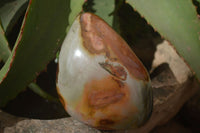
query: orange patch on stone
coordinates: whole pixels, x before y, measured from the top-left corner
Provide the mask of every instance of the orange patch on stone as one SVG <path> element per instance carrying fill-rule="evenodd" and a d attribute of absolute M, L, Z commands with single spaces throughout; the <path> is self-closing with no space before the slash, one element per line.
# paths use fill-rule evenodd
<path fill-rule="evenodd" d="M 118 121 L 125 119 L 125 118 L 127 114 L 123 114 L 120 110 L 130 110 L 131 108 L 131 112 L 137 112 L 137 109 L 132 107 L 135 105 L 130 105 L 130 93 L 129 89 L 130 89 L 127 84 L 112 76 L 108 76 L 100 80 L 93 80 L 85 84 L 85 86 L 82 98 L 81 97 L 80 102 L 76 108 L 77 112 L 81 113 L 83 120 L 87 121 L 94 121 L 93 126 L 100 127 L 102 126 L 106 128 L 105 123 L 108 123 L 108 128 L 110 123 L 110 125 L 118 124 Z"/>
<path fill-rule="evenodd" d="M 115 59 L 126 68 L 130 72 L 130 76 L 131 76 L 140 80 L 144 80 L 149 81 L 148 73 L 147 72 L 143 65 L 125 41 L 110 27 L 107 23 L 97 16 L 93 14 L 89 13 L 83 13 L 80 18 L 81 28 L 81 34 L 83 38 L 83 44 L 86 49 L 93 55 L 99 54 L 103 54 L 110 60 Z"/>

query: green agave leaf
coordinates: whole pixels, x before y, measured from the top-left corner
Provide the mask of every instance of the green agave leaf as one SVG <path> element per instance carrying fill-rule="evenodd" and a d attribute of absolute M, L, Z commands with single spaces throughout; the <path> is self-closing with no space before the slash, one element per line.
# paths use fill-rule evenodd
<path fill-rule="evenodd" d="M 60 100 L 50 95 L 44 91 L 41 89 L 43 88 L 41 88 L 35 83 L 30 83 L 28 86 L 31 90 L 41 97 L 45 99 L 50 101 L 57 102 Z"/>
<path fill-rule="evenodd" d="M 91 12 L 97 15 L 107 22 L 111 27 L 113 24 L 113 15 L 115 8 L 115 0 L 89 0 L 85 3 L 84 7 L 84 11 L 87 12 Z"/>
<path fill-rule="evenodd" d="M 174 45 L 178 52 L 187 62 L 196 74 L 197 77 L 200 81 L 200 22 L 197 16 L 197 13 L 194 5 L 193 5 L 191 0 L 179 0 L 181 1 L 173 0 L 127 0 L 127 2 L 131 4 L 142 16 L 144 16 L 147 21 L 162 35 Z"/>
<path fill-rule="evenodd" d="M 20 92 L 33 80 L 34 80 L 37 75 L 37 73 L 44 69 L 46 65 L 49 61 L 55 57 L 56 53 L 62 42 L 66 34 L 66 28 L 72 23 L 73 19 L 79 13 L 81 8 L 72 8 L 76 6 L 81 7 L 84 2 L 83 0 L 76 0 L 76 2 L 72 2 L 75 0 L 30 0 L 29 4 L 18 38 L 14 47 L 11 55 L 3 67 L 0 72 L 0 107 L 4 106 L 8 101 L 12 99 Z"/>
<path fill-rule="evenodd" d="M 119 5 L 115 13 L 115 17 L 116 21 L 113 21 L 117 24 L 115 29 L 118 29 L 118 32 L 128 44 L 132 49 L 137 56 L 142 62 L 145 66 L 147 70 L 150 70 L 152 65 L 152 61 L 154 56 L 154 53 L 156 49 L 154 44 L 153 38 L 157 37 L 158 33 L 154 32 L 153 28 L 148 24 L 146 22 L 138 13 L 139 12 L 134 11 L 134 9 L 128 3 L 124 2 L 119 4 L 117 5 Z M 148 52 L 148 56 L 147 54 Z"/>
<path fill-rule="evenodd" d="M 68 22 L 69 22 L 69 26 L 67 27 L 66 31 L 67 33 L 70 28 L 73 22 L 78 15 L 82 10 L 82 7 L 84 3 L 84 0 L 70 0 L 70 8 L 68 9 L 72 9 L 70 11 Z"/>
<path fill-rule="evenodd" d="M 22 15 L 26 8 L 28 3 L 28 0 L 16 0 L 12 1 L 8 1 L 1 7 L 0 8 L 0 17 L 2 24 L 2 26 L 5 32 L 9 32 L 12 28 L 13 26 L 19 18 Z"/>
<path fill-rule="evenodd" d="M 8 43 L 6 39 L 4 34 L 4 30 L 2 28 L 0 23 L 0 62 L 2 59 L 5 63 L 11 53 L 10 49 L 9 48 Z"/>
<path fill-rule="evenodd" d="M 0 8 L 6 4 L 8 2 L 14 1 L 12 0 L 1 0 L 0 3 Z"/>

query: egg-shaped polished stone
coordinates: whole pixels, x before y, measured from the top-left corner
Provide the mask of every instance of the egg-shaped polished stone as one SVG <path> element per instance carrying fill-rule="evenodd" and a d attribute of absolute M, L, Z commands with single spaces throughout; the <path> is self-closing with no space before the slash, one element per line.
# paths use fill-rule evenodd
<path fill-rule="evenodd" d="M 62 45 L 59 58 L 59 67 L 57 81 L 57 87 L 60 98 L 67 112 L 73 117 L 93 127 L 105 130 L 135 128 L 141 126 L 150 116 L 152 109 L 152 92 L 149 75 L 143 65 L 136 56 L 127 44 L 109 25 L 96 15 L 89 13 L 83 13 L 78 16 L 72 25 Z"/>

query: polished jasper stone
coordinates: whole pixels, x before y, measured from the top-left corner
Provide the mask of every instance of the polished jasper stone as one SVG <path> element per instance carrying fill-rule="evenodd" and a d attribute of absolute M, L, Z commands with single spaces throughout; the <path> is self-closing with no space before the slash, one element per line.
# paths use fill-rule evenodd
<path fill-rule="evenodd" d="M 78 16 L 72 25 L 63 43 L 59 58 L 59 66 L 57 84 L 58 91 L 61 100 L 67 112 L 73 117 L 95 128 L 108 130 L 117 129 L 135 128 L 140 126 L 148 120 L 152 110 L 152 92 L 149 75 L 141 62 L 127 44 L 109 25 L 96 15 L 89 13 L 83 13 Z"/>

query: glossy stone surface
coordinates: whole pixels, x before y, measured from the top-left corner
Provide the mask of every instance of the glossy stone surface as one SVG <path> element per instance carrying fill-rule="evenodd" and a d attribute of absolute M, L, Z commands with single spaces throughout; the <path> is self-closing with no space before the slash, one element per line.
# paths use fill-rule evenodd
<path fill-rule="evenodd" d="M 68 113 L 73 117 L 95 128 L 108 130 L 117 129 L 135 128 L 142 125 L 150 116 L 152 109 L 152 91 L 150 83 L 150 79 L 146 70 L 140 61 L 122 38 L 99 17 L 90 13 L 85 13 L 78 16 L 74 22 L 63 43 L 59 58 L 59 66 L 57 84 L 58 93 L 63 104 Z"/>

